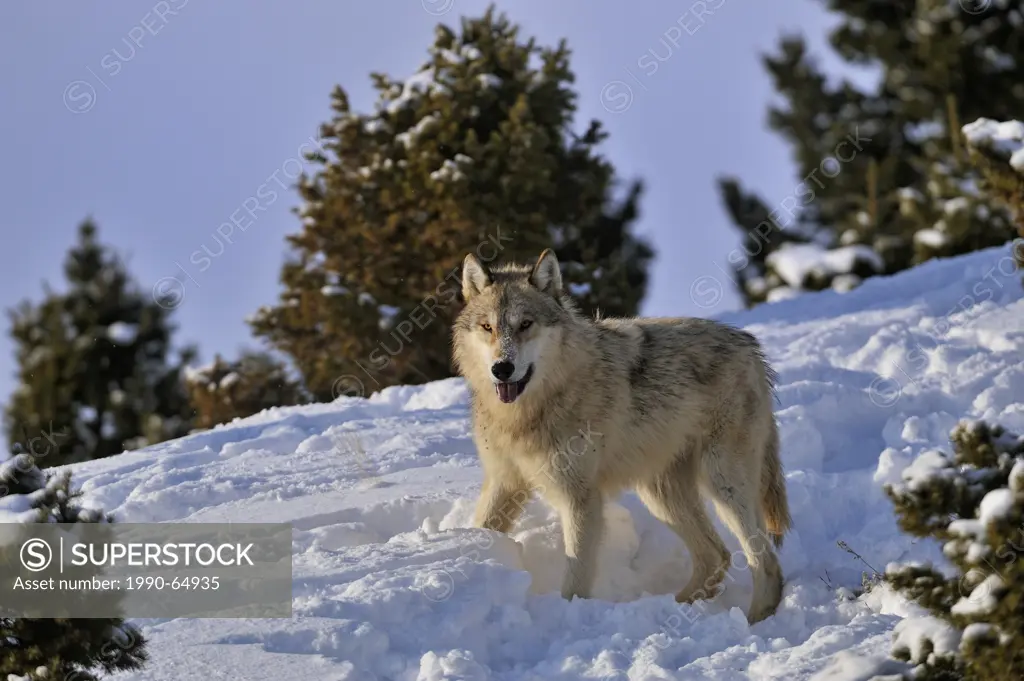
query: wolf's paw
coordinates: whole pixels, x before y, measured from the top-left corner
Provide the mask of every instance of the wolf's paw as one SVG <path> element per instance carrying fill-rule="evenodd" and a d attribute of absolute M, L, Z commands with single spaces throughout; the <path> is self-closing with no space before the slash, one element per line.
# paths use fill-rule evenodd
<path fill-rule="evenodd" d="M 748 623 L 752 625 L 765 619 L 775 614 L 777 606 L 768 604 L 770 605 L 761 606 L 755 609 L 753 607 L 747 615 Z"/>
<path fill-rule="evenodd" d="M 568 582 L 562 585 L 561 596 L 566 600 L 571 601 L 575 598 L 586 599 L 584 598 L 589 598 L 589 592 L 574 583 Z"/>
<path fill-rule="evenodd" d="M 676 602 L 682 604 L 691 604 L 698 600 L 697 594 L 692 594 L 688 593 L 682 592 L 677 593 L 675 597 Z"/>
<path fill-rule="evenodd" d="M 708 579 L 702 584 L 698 582 L 688 585 L 675 595 L 675 599 L 677 603 L 684 604 L 692 604 L 699 601 L 708 601 L 713 600 L 722 594 L 724 587 L 722 580 L 724 576 L 724 571 L 722 571 Z"/>

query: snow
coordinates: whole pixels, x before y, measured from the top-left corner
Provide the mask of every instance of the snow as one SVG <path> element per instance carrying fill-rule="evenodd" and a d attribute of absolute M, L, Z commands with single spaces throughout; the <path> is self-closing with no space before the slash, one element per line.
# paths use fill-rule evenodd
<path fill-rule="evenodd" d="M 444 48 L 438 50 L 432 49 L 431 51 L 439 54 L 444 57 L 445 60 L 453 64 L 461 63 L 463 59 L 461 55 L 449 49 Z"/>
<path fill-rule="evenodd" d="M 966 210 L 970 207 L 969 201 L 966 197 L 960 196 L 945 201 L 943 209 L 946 214 L 953 215 Z"/>
<path fill-rule="evenodd" d="M 151 660 L 144 670 L 110 677 L 156 681 L 225 676 L 255 681 L 287 678 L 424 681 L 485 678 L 497 681 L 669 679 L 855 680 L 902 669 L 886 658 L 895 636 L 912 643 L 924 629 L 948 644 L 952 636 L 919 621 L 921 611 L 881 583 L 856 599 L 865 565 L 836 545 L 842 540 L 872 565 L 943 561 L 940 545 L 901 534 L 882 484 L 944 473 L 937 450 L 949 451 L 949 431 L 962 417 L 1000 422 L 1011 432 L 1024 432 L 1024 363 L 1018 350 L 1024 334 L 1024 293 L 1008 247 L 927 263 L 895 277 L 872 277 L 847 294 L 827 290 L 720 317 L 759 336 L 779 374 L 777 413 L 794 528 L 779 556 L 787 583 L 777 614 L 751 627 L 744 618 L 752 587 L 742 559 L 735 560 L 718 600 L 679 606 L 671 595 L 687 581 L 691 567 L 685 546 L 630 493 L 608 502 L 594 599 L 566 602 L 558 595 L 563 561 L 559 518 L 541 500 L 530 503 L 510 537 L 469 527 L 481 474 L 471 435 L 466 388 L 459 379 L 390 388 L 366 398 L 342 397 L 331 403 L 277 408 L 187 437 L 72 467 L 88 503 L 114 512 L 118 520 L 138 522 L 291 522 L 293 529 L 293 618 L 283 619 L 135 620 L 148 637 Z M 992 583 L 977 587 L 961 608 L 989 606 Z M 739 545 L 726 534 L 730 552 Z"/>
<path fill-rule="evenodd" d="M 786 286 L 780 286 L 769 291 L 766 297 L 767 302 L 772 303 L 795 298 L 799 296 L 801 292 L 800 290 Z"/>
<path fill-rule="evenodd" d="M 989 545 L 973 542 L 968 547 L 966 559 L 969 563 L 976 564 L 988 559 L 988 558 L 991 553 L 991 548 Z M 944 547 L 945 552 L 946 547 Z"/>
<path fill-rule="evenodd" d="M 938 229 L 930 228 L 926 228 L 917 231 L 914 235 L 915 241 L 921 244 L 935 248 L 941 248 L 948 242 L 948 238 L 946 234 Z"/>
<path fill-rule="evenodd" d="M 445 61 L 454 64 L 476 61 L 481 59 L 483 55 L 481 51 L 476 46 L 469 44 L 464 44 L 458 52 L 452 50 L 447 48 L 441 48 L 431 47 L 429 52 L 439 54 L 444 57 Z"/>
<path fill-rule="evenodd" d="M 476 77 L 483 87 L 488 88 L 496 88 L 501 86 L 503 82 L 501 78 L 493 74 L 481 74 Z"/>
<path fill-rule="evenodd" d="M 1024 434 L 1019 435 L 1009 432 L 1004 432 L 995 437 L 993 442 L 997 449 L 1013 451 L 1019 448 L 1024 452 Z"/>
<path fill-rule="evenodd" d="M 33 681 L 33 678 L 46 679 L 49 675 L 49 671 L 46 667 L 40 666 L 35 669 L 35 676 L 33 677 L 27 674 L 25 675 L 8 674 L 5 681 Z"/>
<path fill-rule="evenodd" d="M 748 293 L 754 296 L 763 295 L 768 287 L 768 284 L 765 278 L 760 276 L 755 276 L 745 282 L 745 287 Z"/>
<path fill-rule="evenodd" d="M 103 438 L 109 439 L 114 437 L 118 430 L 115 421 L 114 414 L 106 411 L 101 419 L 100 434 Z"/>
<path fill-rule="evenodd" d="M 209 374 L 216 370 L 217 366 L 215 362 L 210 362 L 206 364 L 198 366 L 186 366 L 184 369 L 185 380 L 191 382 L 196 381 L 204 381 L 209 380 Z"/>
<path fill-rule="evenodd" d="M 961 639 L 961 633 L 945 621 L 929 616 L 924 616 L 905 619 L 897 624 L 894 630 L 893 650 L 902 649 L 909 651 L 912 660 L 920 660 L 924 656 L 926 641 L 930 641 L 934 647 L 933 655 L 945 655 L 954 653 L 958 650 Z"/>
<path fill-rule="evenodd" d="M 909 666 L 894 660 L 886 659 L 887 655 L 881 651 L 876 651 L 872 654 L 867 656 L 848 651 L 840 651 L 832 658 L 828 667 L 812 677 L 810 681 L 903 681 L 901 674 L 909 670 Z"/>
<path fill-rule="evenodd" d="M 317 251 L 308 254 L 306 259 L 305 266 L 306 271 L 312 271 L 322 267 L 326 262 L 326 255 L 321 251 Z"/>
<path fill-rule="evenodd" d="M 992 625 L 984 623 L 973 623 L 965 627 L 962 636 L 962 641 L 969 641 L 984 637 L 994 632 L 994 628 Z"/>
<path fill-rule="evenodd" d="M 813 272 L 828 276 L 850 273 L 858 261 L 866 262 L 879 272 L 884 267 L 878 254 L 865 245 L 851 245 L 833 249 L 827 249 L 815 244 L 787 244 L 768 255 L 766 261 L 791 288 L 798 289 L 802 286 L 807 276 Z"/>
<path fill-rule="evenodd" d="M 380 304 L 382 305 L 378 305 L 378 311 L 380 316 L 379 327 L 383 330 L 389 329 L 394 323 L 394 319 L 400 311 L 398 307 Z"/>
<path fill-rule="evenodd" d="M 967 594 L 963 596 L 951 607 L 950 612 L 955 615 L 969 617 L 988 614 L 994 611 L 998 603 L 997 596 L 1005 587 L 1002 578 L 997 574 L 991 574 L 978 584 Z M 961 586 L 965 585 L 961 581 Z"/>
<path fill-rule="evenodd" d="M 388 131 L 388 125 L 387 121 L 378 117 L 366 119 L 363 123 L 363 127 L 366 132 L 370 134 L 375 134 Z"/>
<path fill-rule="evenodd" d="M 980 118 L 964 126 L 962 130 L 969 143 L 977 147 L 990 149 L 997 154 L 1007 158 L 1011 167 L 1016 171 L 1024 173 L 1024 125 L 1021 121 L 1015 120 L 1000 122 L 985 118 Z"/>
<path fill-rule="evenodd" d="M 455 181 L 465 179 L 466 175 L 461 170 L 456 162 L 450 159 L 446 159 L 440 168 L 430 173 L 430 179 L 437 182 L 450 181 Z"/>
<path fill-rule="evenodd" d="M 440 121 L 440 116 L 435 113 L 424 117 L 408 130 L 395 136 L 395 140 L 408 149 L 417 141 L 420 136 L 437 126 Z"/>
<path fill-rule="evenodd" d="M 0 547 L 6 547 L 19 539 L 24 540 L 16 528 L 12 528 L 11 525 L 37 522 L 41 521 L 40 512 L 37 507 L 48 497 L 55 493 L 64 494 L 59 489 L 61 480 L 57 477 L 45 478 L 43 472 L 35 466 L 35 460 L 31 455 L 25 453 L 14 456 L 0 463 Z M 17 483 L 17 487 L 32 491 L 26 493 L 8 494 L 11 490 L 8 485 Z M 56 522 L 52 517 L 49 522 Z"/>
<path fill-rule="evenodd" d="M 138 333 L 138 329 L 137 325 L 120 322 L 115 322 L 107 327 L 107 337 L 115 343 L 119 345 L 127 345 L 133 343 Z"/>
<path fill-rule="evenodd" d="M 33 508 L 32 501 L 32 495 L 10 495 L 0 497 L 0 524 L 7 524 L 11 523 L 16 524 L 34 522 L 38 516 L 38 512 Z"/>
<path fill-rule="evenodd" d="M 349 291 L 346 287 L 335 284 L 324 285 L 320 290 L 321 294 L 325 296 L 335 296 L 346 295 Z"/>
<path fill-rule="evenodd" d="M 575 283 L 569 282 L 568 288 L 571 295 L 576 296 L 583 296 L 588 295 L 591 291 L 591 284 L 586 282 L 582 283 Z"/>
<path fill-rule="evenodd" d="M 1011 470 L 1008 480 L 1011 489 L 1020 491 L 1024 491 L 1024 458 L 1018 458 Z"/>
<path fill-rule="evenodd" d="M 938 477 L 953 477 L 955 473 L 950 458 L 945 452 L 938 450 L 929 450 L 920 454 L 903 472 L 903 478 L 909 491 L 918 491 Z"/>
<path fill-rule="evenodd" d="M 898 190 L 898 197 L 902 200 L 913 202 L 919 202 L 924 201 L 924 196 L 916 189 L 912 187 L 903 187 Z"/>
<path fill-rule="evenodd" d="M 861 278 L 853 274 L 839 274 L 832 279 L 831 287 L 838 292 L 847 292 L 852 290 L 862 282 Z"/>
<path fill-rule="evenodd" d="M 975 519 L 960 519 L 952 521 L 947 527 L 950 533 L 959 537 L 972 538 L 980 538 L 984 536 L 985 530 L 983 523 Z"/>
<path fill-rule="evenodd" d="M 412 105 L 416 98 L 425 94 L 445 93 L 449 89 L 436 81 L 433 69 L 427 67 L 410 77 L 401 85 L 396 97 L 387 104 L 386 111 L 393 115 Z"/>
<path fill-rule="evenodd" d="M 978 519 L 986 525 L 996 523 L 1006 518 L 1012 510 L 1014 501 L 1013 492 L 1009 489 L 1003 488 L 990 491 L 985 496 L 980 503 Z"/>

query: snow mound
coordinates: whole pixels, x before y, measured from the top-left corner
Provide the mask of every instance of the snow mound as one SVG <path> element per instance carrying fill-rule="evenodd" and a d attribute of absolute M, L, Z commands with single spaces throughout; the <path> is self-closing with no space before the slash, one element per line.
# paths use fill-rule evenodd
<path fill-rule="evenodd" d="M 1008 247 L 926 264 L 894 277 L 874 277 L 849 293 L 821 292 L 723 317 L 761 338 L 780 376 L 777 408 L 794 529 L 780 555 L 787 584 L 778 614 L 751 627 L 743 616 L 750 598 L 750 577 L 741 558 L 733 562 L 724 593 L 714 601 L 679 606 L 671 595 L 689 579 L 690 563 L 685 546 L 630 493 L 609 504 L 594 599 L 566 603 L 557 593 L 563 563 L 561 533 L 556 515 L 539 500 L 532 503 L 510 537 L 469 527 L 481 476 L 469 428 L 466 387 L 458 379 L 388 389 L 367 399 L 343 397 L 332 403 L 272 409 L 215 429 L 74 468 L 88 500 L 132 522 L 289 522 L 294 528 L 294 616 L 290 619 L 137 621 L 150 640 L 151 662 L 143 672 L 116 677 L 154 680 L 190 678 L 401 680 L 713 679 L 858 680 L 896 667 L 886 661 L 896 625 L 919 613 L 883 586 L 854 599 L 866 566 L 836 544 L 841 540 L 877 569 L 901 560 L 942 560 L 941 547 L 900 534 L 882 484 L 900 481 L 905 468 L 919 475 L 942 473 L 932 451 L 948 449 L 948 432 L 962 418 L 990 419 L 1020 433 L 1024 428 L 1024 294 Z M 996 516 L 1003 502 L 995 497 L 986 508 Z M 924 625 L 907 625 L 899 633 L 912 636 Z"/>

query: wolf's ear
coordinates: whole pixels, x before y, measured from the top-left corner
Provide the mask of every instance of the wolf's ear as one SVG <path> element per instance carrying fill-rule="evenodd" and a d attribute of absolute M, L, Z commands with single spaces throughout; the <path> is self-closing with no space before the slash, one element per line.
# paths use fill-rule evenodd
<path fill-rule="evenodd" d="M 553 296 L 558 296 L 561 291 L 562 285 L 561 275 L 558 262 L 554 252 L 550 249 L 545 249 L 540 256 L 531 273 L 529 280 L 532 285 L 542 292 L 547 293 Z"/>
<path fill-rule="evenodd" d="M 464 298 L 468 301 L 474 296 L 481 292 L 492 283 L 490 274 L 486 267 L 480 261 L 475 254 L 469 253 L 464 260 L 462 271 L 462 290 Z"/>

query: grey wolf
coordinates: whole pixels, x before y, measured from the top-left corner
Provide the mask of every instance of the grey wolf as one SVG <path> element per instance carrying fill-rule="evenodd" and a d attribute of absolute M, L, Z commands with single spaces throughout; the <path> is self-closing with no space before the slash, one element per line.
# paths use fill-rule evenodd
<path fill-rule="evenodd" d="M 719 517 L 739 541 L 753 575 L 753 595 L 747 618 L 754 623 L 774 613 L 781 599 L 783 579 L 775 551 L 791 524 L 772 403 L 775 377 L 756 338 L 744 331 L 710 320 L 691 318 L 586 318 L 564 290 L 557 258 L 548 248 L 533 266 L 508 264 L 488 269 L 471 253 L 463 261 L 462 286 L 465 305 L 453 325 L 453 360 L 470 391 L 473 434 L 485 478 L 475 511 L 474 526 L 508 533 L 535 490 L 560 513 L 567 564 L 561 591 L 564 598 L 589 598 L 595 574 L 597 549 L 603 535 L 603 500 L 633 488 L 653 515 L 673 529 L 689 549 L 694 570 L 676 599 L 679 603 L 710 598 L 728 571 L 730 555 L 705 510 L 704 499 L 711 500 Z"/>

